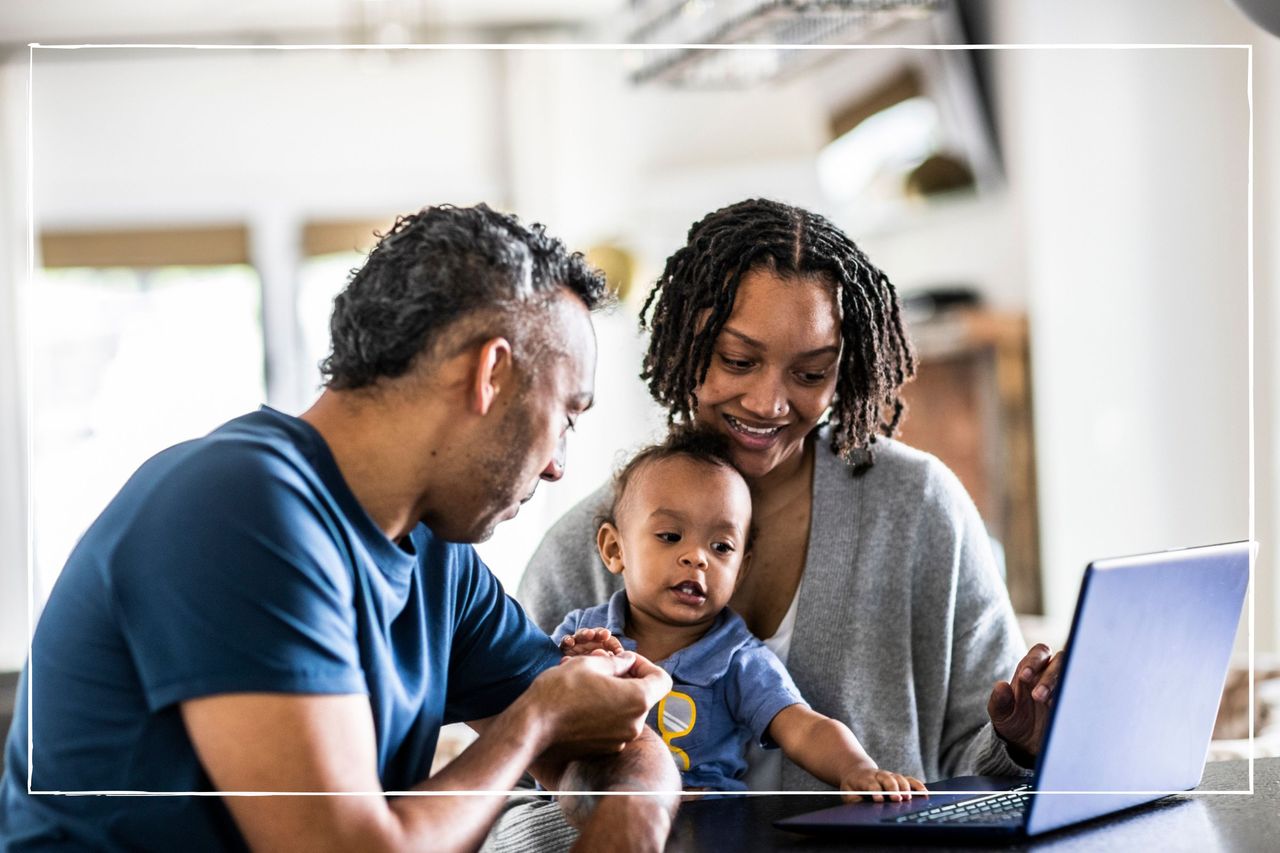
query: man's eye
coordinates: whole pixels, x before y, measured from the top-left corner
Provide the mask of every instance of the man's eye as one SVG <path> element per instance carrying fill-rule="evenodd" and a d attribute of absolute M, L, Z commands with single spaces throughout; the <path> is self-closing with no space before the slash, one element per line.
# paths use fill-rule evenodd
<path fill-rule="evenodd" d="M 661 540 L 668 543 L 678 543 L 681 539 L 680 534 L 672 532 L 660 532 L 655 535 Z"/>

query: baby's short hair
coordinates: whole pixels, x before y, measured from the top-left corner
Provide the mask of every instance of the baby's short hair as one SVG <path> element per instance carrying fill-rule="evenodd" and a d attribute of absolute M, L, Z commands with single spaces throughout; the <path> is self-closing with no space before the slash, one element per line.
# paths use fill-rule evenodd
<path fill-rule="evenodd" d="M 684 457 L 707 465 L 726 468 L 742 476 L 741 472 L 732 459 L 729 439 L 722 434 L 703 426 L 692 424 L 678 424 L 673 426 L 667 436 L 662 442 L 644 447 L 616 472 L 613 479 L 612 498 L 606 512 L 596 518 L 596 529 L 606 523 L 617 525 L 617 512 L 626 491 L 638 471 L 644 467 L 656 462 L 677 457 Z M 754 539 L 754 525 L 747 531 L 749 549 Z"/>

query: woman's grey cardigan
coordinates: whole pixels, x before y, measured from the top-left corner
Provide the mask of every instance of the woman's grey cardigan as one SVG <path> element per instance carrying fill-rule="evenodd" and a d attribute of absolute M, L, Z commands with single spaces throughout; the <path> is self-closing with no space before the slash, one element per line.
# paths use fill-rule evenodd
<path fill-rule="evenodd" d="M 879 766 L 929 780 L 968 774 L 1014 775 L 1025 772 L 1010 756 L 989 722 L 985 706 L 995 681 L 1010 678 L 1024 650 L 1005 587 L 996 569 L 990 543 L 975 507 L 956 477 L 937 458 L 889 439 L 874 444 L 874 465 L 859 477 L 832 451 L 824 433 L 816 450 L 810 537 L 787 667 L 812 708 L 847 724 Z M 622 583 L 601 564 L 595 548 L 595 519 L 610 498 L 608 483 L 563 516 L 546 535 L 522 579 L 517 596 L 542 629 L 551 632 L 568 611 L 604 602 Z M 782 789 L 817 790 L 829 788 L 784 759 Z"/>

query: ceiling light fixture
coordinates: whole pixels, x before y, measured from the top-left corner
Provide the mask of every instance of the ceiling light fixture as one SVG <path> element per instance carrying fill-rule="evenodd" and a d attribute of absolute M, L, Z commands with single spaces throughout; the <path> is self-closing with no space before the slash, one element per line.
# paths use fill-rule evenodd
<path fill-rule="evenodd" d="M 948 5 L 948 0 L 718 0 L 631 0 L 631 17 L 639 22 L 629 33 L 628 42 L 686 46 L 645 52 L 645 60 L 632 74 L 633 83 L 665 82 L 672 85 L 699 88 L 736 87 L 782 77 L 819 58 L 823 52 L 786 49 L 795 46 L 846 44 L 860 41 L 902 20 L 926 17 Z M 689 45 L 724 45 L 738 48 L 731 50 L 703 49 Z"/>

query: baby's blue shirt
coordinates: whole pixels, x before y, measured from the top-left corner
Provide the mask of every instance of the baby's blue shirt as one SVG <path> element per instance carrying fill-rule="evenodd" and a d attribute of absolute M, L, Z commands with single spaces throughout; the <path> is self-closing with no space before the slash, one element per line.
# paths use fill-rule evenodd
<path fill-rule="evenodd" d="M 737 791 L 745 790 L 745 749 L 752 738 L 766 748 L 777 748 L 766 732 L 775 715 L 788 706 L 805 703 L 784 665 L 770 649 L 749 631 L 741 617 L 726 606 L 704 637 L 657 663 L 673 678 L 673 691 L 649 711 L 648 724 L 657 730 L 672 751 L 686 788 Z M 551 637 L 556 642 L 580 629 L 605 627 L 629 650 L 634 651 L 637 644 L 625 635 L 628 601 L 624 590 L 617 591 L 606 604 L 569 613 Z"/>

